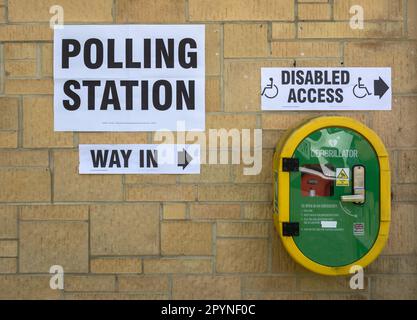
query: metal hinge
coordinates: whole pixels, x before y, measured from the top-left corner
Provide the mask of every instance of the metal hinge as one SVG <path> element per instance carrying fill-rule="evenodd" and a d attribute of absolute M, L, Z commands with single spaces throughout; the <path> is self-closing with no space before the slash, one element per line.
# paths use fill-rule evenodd
<path fill-rule="evenodd" d="M 297 158 L 283 158 L 282 161 L 282 171 L 285 172 L 295 172 L 299 171 L 299 159 Z"/>
<path fill-rule="evenodd" d="M 283 222 L 282 225 L 283 236 L 291 237 L 294 236 L 299 236 L 299 223 L 297 222 Z"/>

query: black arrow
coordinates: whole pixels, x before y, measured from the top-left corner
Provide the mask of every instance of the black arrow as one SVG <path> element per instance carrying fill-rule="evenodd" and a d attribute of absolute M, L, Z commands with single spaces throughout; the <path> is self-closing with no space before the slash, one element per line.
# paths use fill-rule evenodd
<path fill-rule="evenodd" d="M 183 171 L 193 159 L 190 154 L 187 153 L 185 149 L 183 149 L 183 151 L 178 152 L 178 165 L 176 165 L 183 168 Z"/>
<path fill-rule="evenodd" d="M 380 100 L 388 90 L 389 88 L 387 84 L 385 82 L 380 76 L 378 80 L 374 80 L 374 95 L 379 96 Z"/>

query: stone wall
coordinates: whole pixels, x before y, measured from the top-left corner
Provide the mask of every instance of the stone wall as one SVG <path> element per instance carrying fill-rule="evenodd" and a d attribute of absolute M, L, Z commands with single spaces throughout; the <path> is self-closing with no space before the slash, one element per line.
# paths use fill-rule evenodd
<path fill-rule="evenodd" d="M 73 0 L 0 0 L 0 298 L 75 299 L 79 298 L 152 299 L 208 298 L 213 299 L 374 299 L 417 298 L 417 58 L 416 25 L 417 1 L 411 0 Z M 201 176 L 78 175 L 78 144 L 83 143 L 153 143 L 155 133 L 67 133 L 53 131 L 53 102 L 52 31 L 49 27 L 49 7 L 56 4 L 64 6 L 66 23 L 84 24 L 151 23 L 202 23 L 206 25 L 206 128 L 263 128 L 263 169 L 259 176 L 244 176 L 241 165 L 203 165 Z M 272 184 L 271 161 L 274 146 L 285 130 L 302 120 L 320 113 L 294 112 L 261 112 L 259 100 L 260 67 L 279 67 L 362 66 L 393 67 L 393 110 L 389 112 L 342 112 L 338 114 L 354 117 L 368 125 L 380 135 L 389 150 L 393 184 L 392 224 L 389 241 L 381 256 L 366 269 L 366 289 L 353 291 L 349 287 L 349 278 L 318 276 L 295 264 L 283 248 L 273 227 L 271 215 Z M 49 289 L 49 267 L 55 264 L 63 265 L 65 272 L 65 290 Z M 349 25 L 351 5 L 362 5 L 366 20 L 363 30 L 352 30 Z"/>

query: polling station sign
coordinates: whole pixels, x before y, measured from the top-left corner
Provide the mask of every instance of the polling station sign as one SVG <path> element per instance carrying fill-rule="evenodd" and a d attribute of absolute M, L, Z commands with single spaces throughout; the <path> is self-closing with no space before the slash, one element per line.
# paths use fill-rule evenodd
<path fill-rule="evenodd" d="M 281 111 L 298 110 L 330 110 L 334 111 L 347 110 L 391 110 L 392 91 L 391 78 L 391 68 L 261 68 L 261 102 L 262 110 L 277 110 Z"/>
<path fill-rule="evenodd" d="M 178 122 L 182 122 L 188 131 L 204 131 L 205 125 L 205 25 L 66 25 L 61 29 L 55 29 L 54 38 L 54 125 L 56 131 L 145 131 L 176 130 Z"/>
<path fill-rule="evenodd" d="M 200 145 L 194 144 L 179 145 L 173 144 L 130 144 L 120 145 L 98 144 L 81 144 L 79 147 L 79 173 L 82 174 L 200 174 Z"/>

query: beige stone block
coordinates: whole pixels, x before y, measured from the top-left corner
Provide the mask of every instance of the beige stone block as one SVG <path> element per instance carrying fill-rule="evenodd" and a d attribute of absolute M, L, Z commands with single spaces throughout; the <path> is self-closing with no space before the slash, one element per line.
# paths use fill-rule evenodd
<path fill-rule="evenodd" d="M 272 273 L 295 273 L 297 270 L 297 265 L 295 261 L 291 258 L 286 250 L 283 246 L 282 242 L 274 227 L 274 231 L 272 234 L 272 264 L 271 262 L 272 268 Z"/>
<path fill-rule="evenodd" d="M 378 299 L 401 300 L 415 300 L 417 296 L 417 279 L 416 275 L 382 275 L 374 278 L 372 284 L 372 293 L 371 295 L 372 299 Z"/>
<path fill-rule="evenodd" d="M 150 293 L 122 293 L 100 292 L 96 293 L 82 292 L 75 293 L 65 293 L 65 300 L 104 300 L 106 301 L 111 300 L 168 300 L 168 294 Z"/>
<path fill-rule="evenodd" d="M 21 150 L 17 151 L 11 150 L 0 151 L 0 167 L 49 167 L 49 158 L 48 151 L 26 150 Z"/>
<path fill-rule="evenodd" d="M 392 192 L 392 185 L 398 183 L 399 177 L 399 168 L 398 170 L 399 165 L 398 156 L 399 152 L 394 150 L 389 149 L 387 150 L 388 154 L 389 165 L 389 169 L 391 172 L 391 194 Z"/>
<path fill-rule="evenodd" d="M 417 150 L 403 150 L 399 152 L 399 166 L 398 164 L 399 172 L 399 182 L 406 183 L 417 183 Z"/>
<path fill-rule="evenodd" d="M 24 273 L 37 272 L 49 272 L 50 267 L 54 265 L 61 265 L 66 273 L 82 273 L 88 271 L 88 224 L 85 222 L 41 222 L 21 222 L 19 232 L 20 239 L 19 242 L 19 270 Z"/>
<path fill-rule="evenodd" d="M 417 38 L 417 1 L 413 0 L 409 0 L 411 1 L 407 1 L 407 24 L 408 38 L 416 40 Z"/>
<path fill-rule="evenodd" d="M 5 131 L 1 132 L 0 130 L 0 148 L 17 148 L 17 146 L 18 136 L 16 131 Z"/>
<path fill-rule="evenodd" d="M 22 43 L 10 42 L 4 44 L 4 52 L 5 58 L 6 60 L 15 59 L 35 59 L 36 57 L 36 44 L 34 43 Z"/>
<path fill-rule="evenodd" d="M 296 27 L 295 23 L 273 23 L 272 26 L 272 39 L 279 39 L 277 40 L 286 39 L 294 39 L 296 36 Z"/>
<path fill-rule="evenodd" d="M 46 168 L 0 168 L 0 185 L 4 186 L 0 190 L 0 201 L 7 202 L 23 202 L 27 201 L 34 202 L 43 202 L 51 200 L 50 171 Z"/>
<path fill-rule="evenodd" d="M 294 20 L 294 1 L 290 0 L 283 0 L 279 1 L 269 0 L 248 0 L 244 2 L 237 2 L 233 0 L 214 0 L 210 1 L 202 0 L 189 0 L 189 19 L 192 21 L 236 21 L 249 20 L 253 21 L 286 20 Z"/>
<path fill-rule="evenodd" d="M 57 4 L 63 7 L 64 11 L 65 22 L 87 22 L 91 23 L 106 22 L 112 22 L 113 20 L 112 14 L 113 6 L 113 0 L 91 0 L 87 1 L 79 0 L 60 0 L 58 3 L 54 0 L 38 0 L 35 2 L 31 0 L 11 0 L 8 4 L 8 18 L 10 22 L 49 22 L 51 15 L 49 11 L 52 6 Z"/>
<path fill-rule="evenodd" d="M 53 44 L 49 43 L 46 43 L 41 45 L 41 72 L 43 76 L 53 76 Z"/>
<path fill-rule="evenodd" d="M 142 259 L 138 258 L 127 258 L 111 257 L 106 258 L 92 258 L 90 261 L 90 268 L 92 273 L 109 274 L 142 273 Z"/>
<path fill-rule="evenodd" d="M 243 297 L 242 298 L 246 300 L 311 300 L 315 297 L 314 296 L 313 294 L 305 293 L 293 293 L 271 292 L 250 292 L 248 293 L 243 293 Z"/>
<path fill-rule="evenodd" d="M 263 148 L 268 149 L 275 149 L 278 143 L 283 137 L 285 133 L 285 130 L 264 130 L 263 128 L 262 135 L 262 142 Z"/>
<path fill-rule="evenodd" d="M 66 275 L 64 278 L 64 288 L 65 292 L 85 292 L 83 291 L 92 292 L 111 291 L 115 291 L 116 280 L 115 276 L 109 275 L 104 276 L 102 275 Z"/>
<path fill-rule="evenodd" d="M 5 61 L 5 73 L 6 77 L 32 77 L 36 76 L 37 68 L 36 64 L 36 60 L 8 60 L 10 61 Z"/>
<path fill-rule="evenodd" d="M 177 219 L 185 219 L 186 217 L 186 213 L 187 207 L 186 209 L 186 204 L 182 203 L 167 203 L 163 205 L 163 215 L 164 219 L 168 220 L 172 219 L 176 220 Z"/>
<path fill-rule="evenodd" d="M 264 239 L 218 239 L 216 246 L 216 271 L 222 273 L 262 273 L 267 271 L 268 257 L 268 240 Z"/>
<path fill-rule="evenodd" d="M 371 274 L 395 274 L 408 273 L 408 274 L 417 272 L 417 256 L 413 255 L 406 256 L 404 255 L 397 256 L 380 256 L 374 261 L 366 268 L 365 272 Z"/>
<path fill-rule="evenodd" d="M 328 3 L 306 3 L 302 4 L 298 4 L 298 19 L 301 20 L 330 20 L 331 16 L 331 5 Z"/>
<path fill-rule="evenodd" d="M 2 115 L 0 118 L 0 129 L 3 130 L 17 130 L 18 128 L 18 106 L 19 102 L 17 98 L 4 97 L 0 97 L 0 113 L 1 111 Z"/>
<path fill-rule="evenodd" d="M 331 277 L 319 275 L 310 272 L 308 276 L 304 276 L 299 278 L 299 287 L 301 291 L 314 292 L 321 292 L 325 291 L 338 292 L 351 292 L 352 290 L 349 284 L 350 280 L 350 276 Z M 364 289 L 362 292 L 368 291 L 368 280 L 365 276 L 364 283 Z"/>
<path fill-rule="evenodd" d="M 273 211 L 272 204 L 248 204 L 243 207 L 243 215 L 244 219 L 257 220 L 271 220 Z"/>
<path fill-rule="evenodd" d="M 413 204 L 394 203 L 392 207 L 390 230 L 387 244 L 383 252 L 385 255 L 404 254 L 415 254 L 417 251 L 417 239 L 415 231 L 417 226 L 417 220 L 416 218 L 417 206 Z"/>
<path fill-rule="evenodd" d="M 417 108 L 414 107 L 417 105 L 417 97 L 395 96 L 393 99 L 392 110 L 388 112 L 376 111 L 371 113 L 372 129 L 375 130 L 384 143 L 386 147 L 417 147 L 417 122 L 413 119 L 417 119 Z"/>
<path fill-rule="evenodd" d="M 238 185 L 218 184 L 209 184 L 207 185 L 199 185 L 198 196 L 199 201 L 271 201 L 271 185 L 243 184 Z"/>
<path fill-rule="evenodd" d="M 205 102 L 206 112 L 219 112 L 221 109 L 221 96 L 220 81 L 218 77 L 214 78 L 209 77 L 211 78 L 206 78 L 206 100 Z"/>
<path fill-rule="evenodd" d="M 17 132 L 1 132 L 0 130 L 0 148 L 5 148 L 3 149 L 10 148 L 15 148 L 19 147 L 17 145 L 18 136 L 17 138 Z"/>
<path fill-rule="evenodd" d="M 385 41 L 373 42 L 350 42 L 345 44 L 345 67 L 392 67 L 392 73 L 393 93 L 404 93 L 417 92 L 417 82 L 415 80 L 417 76 L 417 42 L 402 41 L 400 42 Z"/>
<path fill-rule="evenodd" d="M 52 79 L 10 79 L 10 78 L 5 81 L 5 90 L 4 88 L 6 94 L 15 95 L 27 95 L 45 94 L 53 95 L 53 83 Z"/>
<path fill-rule="evenodd" d="M 218 222 L 216 232 L 217 237 L 226 237 L 243 238 L 247 237 L 252 238 L 256 237 L 263 238 L 267 238 L 269 233 L 269 229 L 270 223 L 262 222 Z"/>
<path fill-rule="evenodd" d="M 394 202 L 395 201 L 415 201 L 416 198 L 417 200 L 417 184 L 397 184 L 393 185 L 393 191 L 392 193 Z"/>
<path fill-rule="evenodd" d="M 220 62 L 221 54 L 221 39 L 222 27 L 217 24 L 206 24 L 205 43 L 205 58 L 206 76 L 220 75 L 220 70 L 221 60 Z"/>
<path fill-rule="evenodd" d="M 118 0 L 117 7 L 116 22 L 130 22 L 153 23 L 174 23 L 185 22 L 185 0 L 155 0 L 151 2 L 144 0 Z"/>
<path fill-rule="evenodd" d="M 340 58 L 324 58 L 316 59 L 312 58 L 310 59 L 298 58 L 296 61 L 296 66 L 300 68 L 308 67 L 311 68 L 322 68 L 339 67 L 343 66 L 343 63 Z"/>
<path fill-rule="evenodd" d="M 334 39 L 345 38 L 382 39 L 389 38 L 400 38 L 403 33 L 403 24 L 400 22 L 368 22 L 365 24 L 363 29 L 351 29 L 349 22 L 300 22 L 298 25 L 298 37 L 304 39 L 321 39 L 336 38 Z"/>
<path fill-rule="evenodd" d="M 268 42 L 268 29 L 267 24 L 225 24 L 224 29 L 224 58 L 239 57 L 264 57 L 269 55 Z"/>
<path fill-rule="evenodd" d="M 230 182 L 231 178 L 231 165 L 211 164 L 201 164 L 200 170 L 200 174 L 196 175 L 181 175 L 179 178 L 181 183 L 215 183 Z"/>
<path fill-rule="evenodd" d="M 177 180 L 177 176 L 175 175 L 160 174 L 144 175 L 137 175 L 131 174 L 129 175 L 125 175 L 124 184 L 156 184 L 154 185 L 163 184 L 176 184 Z"/>
<path fill-rule="evenodd" d="M 18 249 L 18 244 L 17 240 L 0 240 L 0 257 L 17 257 Z"/>
<path fill-rule="evenodd" d="M 91 206 L 90 211 L 90 231 L 91 253 L 94 255 L 150 255 L 159 253 L 159 206 L 152 204 L 136 204 L 134 205 L 99 205 Z"/>
<path fill-rule="evenodd" d="M 236 128 L 237 129 L 251 129 L 256 128 L 256 114 L 223 114 L 217 113 L 215 114 L 207 114 L 206 119 L 206 128 L 211 129 L 221 129 L 223 128 L 228 130 Z"/>
<path fill-rule="evenodd" d="M 398 273 L 412 273 L 416 274 L 417 272 L 417 256 L 415 255 L 411 255 L 413 256 L 402 256 L 396 257 L 398 261 Z"/>
<path fill-rule="evenodd" d="M 53 41 L 53 32 L 49 25 L 49 24 L 6 24 L 4 25 L 0 25 L 0 41 L 36 41 Z"/>
<path fill-rule="evenodd" d="M 240 219 L 240 213 L 241 209 L 239 204 L 191 204 L 190 209 L 190 213 L 191 219 L 233 219 Z"/>
<path fill-rule="evenodd" d="M 292 276 L 251 276 L 243 278 L 242 291 L 270 292 L 268 291 L 276 292 L 290 292 L 296 290 L 296 278 Z"/>
<path fill-rule="evenodd" d="M 349 21 L 353 15 L 349 10 L 354 6 L 360 6 L 363 8 L 364 16 L 365 20 L 403 20 L 403 4 L 401 0 L 339 0 L 334 2 L 334 20 L 344 20 Z"/>
<path fill-rule="evenodd" d="M 15 258 L 0 258 L 0 274 L 7 274 L 16 273 L 17 271 L 17 259 Z"/>
<path fill-rule="evenodd" d="M 212 263 L 211 259 L 191 258 L 163 258 L 159 259 L 144 259 L 144 273 L 153 274 L 189 274 L 212 273 Z"/>
<path fill-rule="evenodd" d="M 120 292 L 157 292 L 162 293 L 168 291 L 168 280 L 167 276 L 153 276 L 143 275 L 133 276 L 118 276 L 118 286 Z"/>
<path fill-rule="evenodd" d="M 17 238 L 17 217 L 18 207 L 14 206 L 2 206 L 4 205 L 0 206 L 0 239 L 13 239 Z"/>
<path fill-rule="evenodd" d="M 369 300 L 369 293 L 363 293 L 357 292 L 359 293 L 318 293 L 314 294 L 314 299 L 319 300 Z"/>
<path fill-rule="evenodd" d="M 161 250 L 163 255 L 212 255 L 212 223 L 181 221 L 176 221 L 174 222 L 163 222 L 161 225 Z"/>
<path fill-rule="evenodd" d="M 135 185 L 126 185 L 126 200 L 129 201 L 195 201 L 197 197 L 197 190 L 196 186 L 190 185 L 157 185 L 153 186 L 149 185 L 143 185 L 139 186 Z"/>
<path fill-rule="evenodd" d="M 272 42 L 271 46 L 272 50 L 272 56 L 278 57 L 295 58 L 307 58 L 311 57 L 318 58 L 329 58 L 333 57 L 335 58 L 341 56 L 341 44 L 337 42 L 325 41 L 280 41 L 278 42 Z"/>
<path fill-rule="evenodd" d="M 0 23 L 5 23 L 6 21 L 6 8 L 4 7 L 0 7 Z"/>
<path fill-rule="evenodd" d="M 190 276 L 177 276 L 173 278 L 172 291 L 172 298 L 176 300 L 192 299 L 205 300 L 235 300 L 241 298 L 241 290 L 240 292 L 241 282 L 239 277 L 231 276 L 202 276 L 194 275 Z"/>
<path fill-rule="evenodd" d="M 79 133 L 79 144 L 146 144 L 148 140 L 148 134 L 145 132 L 86 132 L 84 133 Z"/>
<path fill-rule="evenodd" d="M 122 200 L 123 196 L 122 189 L 122 180 L 120 175 L 80 175 L 78 166 L 79 162 L 78 157 L 78 151 L 70 151 L 61 150 L 57 151 L 54 151 L 54 199 L 57 201 L 115 201 Z"/>
<path fill-rule="evenodd" d="M 50 275 L 45 276 L 43 275 L 0 275 L 0 299 L 36 300 L 43 299 L 58 299 L 62 297 L 62 290 L 51 290 L 49 285 L 50 279 Z"/>
<path fill-rule="evenodd" d="M 27 220 L 41 220 L 74 221 L 72 220 L 87 221 L 88 219 L 88 206 L 84 205 L 32 205 L 30 206 L 25 206 L 21 207 L 20 220 L 24 221 Z"/>
<path fill-rule="evenodd" d="M 23 143 L 24 147 L 34 148 L 47 147 L 73 147 L 73 134 L 70 132 L 58 132 L 54 131 L 53 102 L 51 97 L 25 97 L 23 101 Z"/>

